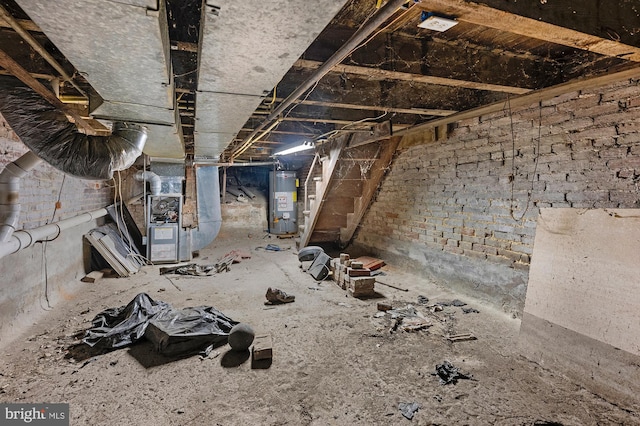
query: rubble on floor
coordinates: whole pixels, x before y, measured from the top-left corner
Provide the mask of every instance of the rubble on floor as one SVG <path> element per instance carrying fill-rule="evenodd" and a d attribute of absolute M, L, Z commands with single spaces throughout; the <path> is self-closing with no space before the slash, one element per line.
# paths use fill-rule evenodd
<path fill-rule="evenodd" d="M 209 276 L 223 272 L 228 272 L 230 269 L 230 265 L 238 263 L 242 260 L 251 258 L 251 254 L 247 252 L 239 250 L 234 250 L 219 258 L 215 264 L 203 265 L 192 263 L 181 265 L 160 268 L 160 275 L 169 274 L 187 275 L 196 276 Z"/>
<path fill-rule="evenodd" d="M 445 361 L 441 364 L 437 364 L 435 373 L 431 374 L 438 377 L 442 385 L 452 384 L 456 384 L 458 380 L 462 379 L 467 380 L 474 380 L 473 376 L 463 373 L 456 367 L 448 361 Z"/>

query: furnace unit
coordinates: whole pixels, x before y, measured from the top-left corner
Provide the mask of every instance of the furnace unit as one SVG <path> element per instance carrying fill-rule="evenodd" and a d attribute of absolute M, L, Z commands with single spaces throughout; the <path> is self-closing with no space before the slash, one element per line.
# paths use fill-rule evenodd
<path fill-rule="evenodd" d="M 179 251 L 182 210 L 182 182 L 180 178 L 172 178 L 162 177 L 162 188 L 159 195 L 148 195 L 147 230 L 147 256 L 150 261 L 156 263 L 174 263 L 179 261 Z"/>

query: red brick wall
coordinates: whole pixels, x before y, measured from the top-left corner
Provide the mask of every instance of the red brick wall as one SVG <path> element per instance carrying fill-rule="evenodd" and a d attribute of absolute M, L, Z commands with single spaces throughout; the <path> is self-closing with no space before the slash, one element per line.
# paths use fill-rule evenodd
<path fill-rule="evenodd" d="M 474 288 L 483 280 L 482 265 L 500 266 L 512 282 L 509 292 L 520 302 L 525 298 L 522 283 L 526 278 L 504 270 L 520 270 L 526 274 L 532 252 L 539 207 L 609 208 L 640 208 L 640 81 L 629 80 L 588 91 L 569 93 L 525 108 L 509 109 L 507 103 L 501 112 L 454 123 L 446 140 L 410 147 L 399 152 L 376 198 L 362 222 L 356 244 L 384 254 L 392 254 L 411 259 L 430 269 L 429 259 L 472 265 L 477 278 Z M 452 269 L 439 264 L 438 269 Z"/>

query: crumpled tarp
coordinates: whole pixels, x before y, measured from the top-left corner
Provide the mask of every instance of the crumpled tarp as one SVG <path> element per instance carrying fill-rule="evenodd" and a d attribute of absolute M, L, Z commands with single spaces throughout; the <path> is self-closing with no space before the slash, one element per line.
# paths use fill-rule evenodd
<path fill-rule="evenodd" d="M 93 327 L 87 331 L 83 342 L 92 347 L 105 350 L 122 348 L 145 338 L 153 342 L 157 350 L 164 355 L 172 356 L 204 350 L 209 346 L 226 343 L 231 328 L 238 323 L 212 307 L 204 306 L 176 309 L 166 302 L 153 300 L 147 293 L 140 293 L 126 306 L 108 309 L 99 313 L 92 321 Z"/>

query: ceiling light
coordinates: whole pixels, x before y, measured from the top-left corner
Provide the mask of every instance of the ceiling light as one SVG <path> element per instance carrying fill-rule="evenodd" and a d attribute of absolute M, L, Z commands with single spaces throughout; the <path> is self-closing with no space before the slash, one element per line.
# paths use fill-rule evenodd
<path fill-rule="evenodd" d="M 281 155 L 286 155 L 306 150 L 313 149 L 315 146 L 314 142 L 310 141 L 305 141 L 297 143 L 290 145 L 288 145 L 280 149 L 273 154 L 274 156 Z"/>
<path fill-rule="evenodd" d="M 433 15 L 431 15 L 422 21 L 418 26 L 422 28 L 443 32 L 455 26 L 458 22 L 454 20 Z"/>

